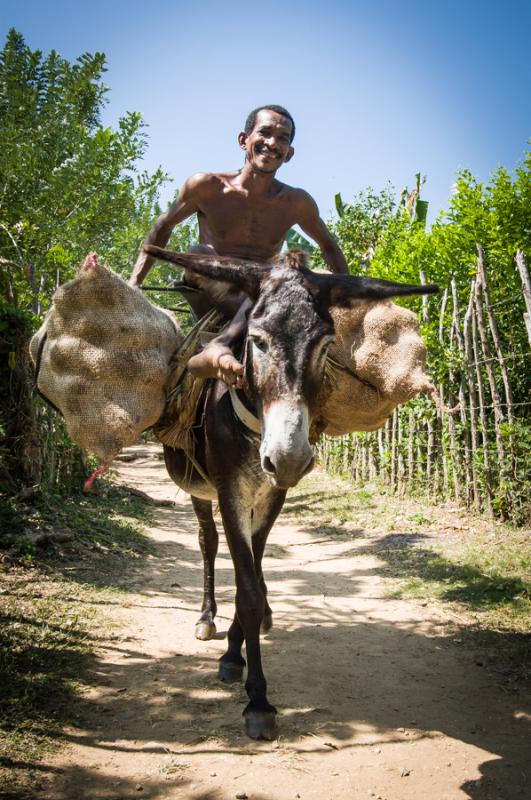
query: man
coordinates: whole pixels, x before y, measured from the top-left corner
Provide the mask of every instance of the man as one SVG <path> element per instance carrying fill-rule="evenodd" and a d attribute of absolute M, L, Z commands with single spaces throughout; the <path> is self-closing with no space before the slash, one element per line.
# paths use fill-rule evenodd
<path fill-rule="evenodd" d="M 281 165 L 290 161 L 294 154 L 293 142 L 295 127 L 293 119 L 286 109 L 276 105 L 268 105 L 256 109 L 249 114 L 244 129 L 238 136 L 238 142 L 245 155 L 245 164 L 240 171 L 217 173 L 197 173 L 185 182 L 176 201 L 158 218 L 145 243 L 164 247 L 174 227 L 196 212 L 198 220 L 201 251 L 263 262 L 273 260 L 280 252 L 288 230 L 296 224 L 317 243 L 329 268 L 336 273 L 348 273 L 347 265 L 341 250 L 320 216 L 316 203 L 306 191 L 281 183 L 275 176 Z M 230 384 L 240 385 L 243 367 L 233 355 L 230 345 L 243 328 L 248 304 L 244 303 L 237 315 L 225 331 L 188 362 L 188 367 L 195 373 L 207 377 L 218 377 Z M 154 259 L 141 251 L 130 280 L 132 286 L 141 285 Z"/>

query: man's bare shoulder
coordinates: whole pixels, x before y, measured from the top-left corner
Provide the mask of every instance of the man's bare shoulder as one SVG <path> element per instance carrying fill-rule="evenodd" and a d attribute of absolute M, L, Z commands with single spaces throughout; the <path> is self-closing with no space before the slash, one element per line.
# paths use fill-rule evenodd
<path fill-rule="evenodd" d="M 302 212 L 314 212 L 318 211 L 316 202 L 312 196 L 304 189 L 283 184 L 279 182 L 282 191 L 282 195 L 287 199 L 298 209 Z"/>
<path fill-rule="evenodd" d="M 218 191 L 239 174 L 237 171 L 231 172 L 216 173 L 212 172 L 203 172 L 195 173 L 186 180 L 182 187 L 182 191 L 189 196 L 191 196 Z"/>

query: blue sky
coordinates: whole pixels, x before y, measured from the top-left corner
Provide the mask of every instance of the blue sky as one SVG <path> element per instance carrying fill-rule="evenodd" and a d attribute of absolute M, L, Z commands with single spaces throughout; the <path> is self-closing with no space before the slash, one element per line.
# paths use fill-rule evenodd
<path fill-rule="evenodd" d="M 243 160 L 235 138 L 250 108 L 269 102 L 285 105 L 296 119 L 295 158 L 278 173 L 281 180 L 305 188 L 315 197 L 325 220 L 332 211 L 335 192 L 340 191 L 346 201 L 368 185 L 380 190 L 389 180 L 399 191 L 405 184 L 412 186 L 417 170 L 428 175 L 423 197 L 430 201 L 430 219 L 446 205 L 458 168 L 468 168 L 482 181 L 500 164 L 512 169 L 522 156 L 531 133 L 531 59 L 529 55 L 531 3 L 512 1 L 382 2 L 292 0 L 257 2 L 203 0 L 199 3 L 162 0 L 56 1 L 2 0 L 0 7 L 0 33 L 3 39 L 10 26 L 19 29 L 32 49 L 56 50 L 71 60 L 83 52 L 103 51 L 107 54 L 109 95 L 103 122 L 111 125 L 127 110 L 140 111 L 149 126 L 149 148 L 144 163 L 148 170 L 160 165 L 176 181 L 162 195 L 166 202 L 189 173 L 238 168 Z"/>

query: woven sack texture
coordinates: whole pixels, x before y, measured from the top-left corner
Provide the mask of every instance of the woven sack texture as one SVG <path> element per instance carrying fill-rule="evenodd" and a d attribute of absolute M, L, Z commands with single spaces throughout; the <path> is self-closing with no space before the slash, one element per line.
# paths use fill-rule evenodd
<path fill-rule="evenodd" d="M 330 311 L 334 322 L 336 339 L 331 348 L 324 390 L 320 399 L 320 415 L 325 434 L 341 435 L 357 431 L 372 431 L 381 427 L 396 407 L 420 393 L 433 394 L 433 387 L 425 371 L 426 348 L 420 336 L 417 317 L 414 313 L 387 300 L 381 301 L 352 301 L 350 308 L 331 307 Z"/>
<path fill-rule="evenodd" d="M 172 314 L 149 303 L 140 289 L 129 286 L 121 277 L 98 263 L 95 254 L 91 254 L 81 267 L 76 278 L 60 287 L 54 295 L 53 305 L 43 324 L 31 341 L 30 350 L 33 361 L 37 362 L 40 345 L 46 335 L 41 353 L 37 384 L 39 389 L 64 415 L 69 434 L 79 445 L 96 454 L 108 464 L 122 448 L 135 442 L 141 432 L 155 423 L 162 413 L 165 403 L 165 386 L 171 358 L 184 338 Z"/>

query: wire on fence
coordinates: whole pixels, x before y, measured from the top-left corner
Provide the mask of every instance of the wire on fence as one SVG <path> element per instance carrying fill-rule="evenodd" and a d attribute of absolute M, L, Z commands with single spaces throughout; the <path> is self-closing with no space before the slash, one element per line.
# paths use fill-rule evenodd
<path fill-rule="evenodd" d="M 459 358 L 459 365 L 472 365 L 476 366 L 487 363 L 492 362 L 499 362 L 500 360 L 498 356 L 494 356 L 489 358 L 478 360 L 471 360 L 469 361 L 465 358 Z M 515 360 L 521 358 L 526 358 L 531 356 L 531 351 L 526 351 L 523 353 L 519 353 L 504 355 L 504 361 Z"/>
<path fill-rule="evenodd" d="M 514 360 L 520 358 L 525 358 L 531 356 L 531 351 L 525 351 L 527 352 L 514 354 L 504 355 L 504 360 Z M 496 355 L 487 359 L 483 359 L 478 361 L 467 362 L 471 364 L 480 365 L 486 363 L 497 361 L 499 362 L 500 360 Z M 465 360 L 463 360 L 463 363 L 467 363 Z"/>
<path fill-rule="evenodd" d="M 484 304 L 484 307 L 488 310 L 492 310 L 496 308 L 510 304 L 515 305 L 515 302 L 518 302 L 518 297 L 515 301 L 515 298 L 507 298 L 491 304 Z M 460 318 L 464 318 L 468 312 L 466 305 L 458 309 L 457 316 Z M 449 306 L 447 313 L 449 316 Z M 522 309 L 524 307 L 522 303 Z"/>
<path fill-rule="evenodd" d="M 502 406 L 507 408 L 509 404 L 505 402 L 499 402 L 501 403 L 481 406 L 471 406 L 467 404 L 465 406 L 465 410 L 481 410 L 482 407 L 484 410 L 496 408 Z M 511 408 L 518 407 L 527 406 L 531 405 L 531 401 L 522 401 L 524 402 L 510 403 Z"/>

